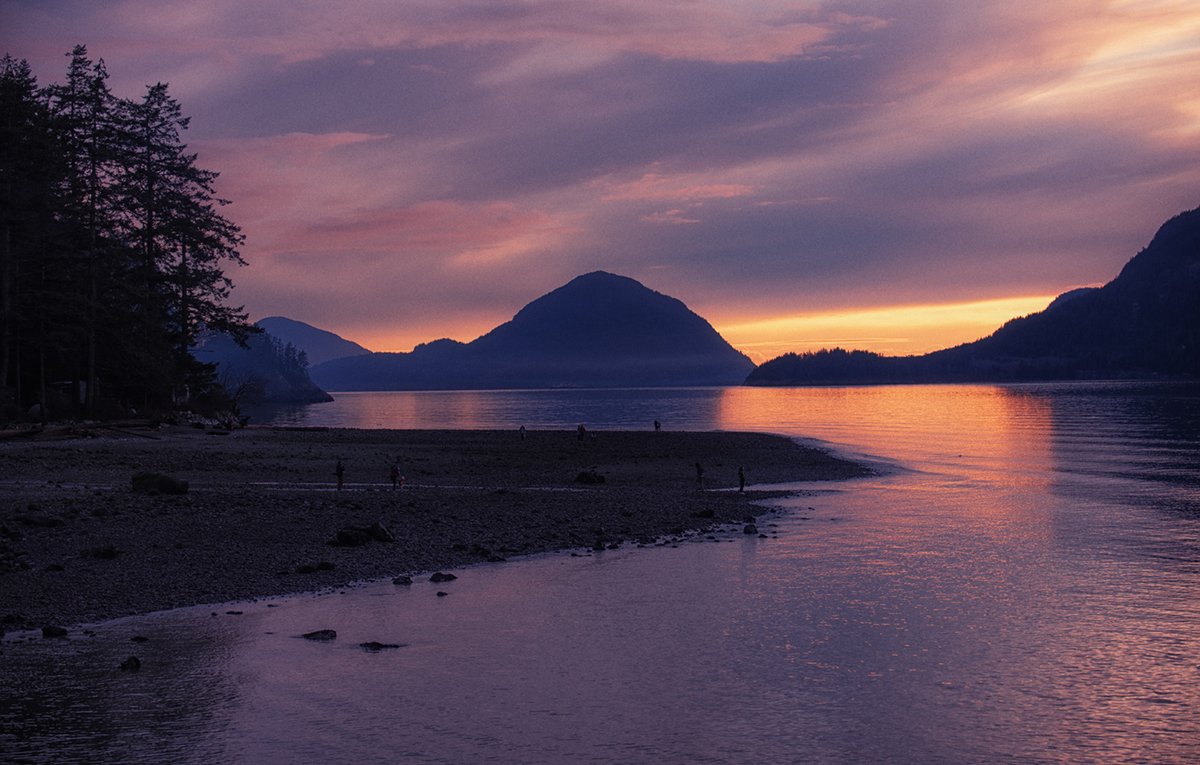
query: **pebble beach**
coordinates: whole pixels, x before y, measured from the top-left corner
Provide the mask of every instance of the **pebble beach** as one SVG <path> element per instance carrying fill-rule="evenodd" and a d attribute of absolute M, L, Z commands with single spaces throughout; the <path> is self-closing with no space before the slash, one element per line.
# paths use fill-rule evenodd
<path fill-rule="evenodd" d="M 682 535 L 728 524 L 747 524 L 767 509 L 757 502 L 782 493 L 754 489 L 755 485 L 862 477 L 866 468 L 780 436 L 727 432 L 654 432 L 496 431 L 425 431 L 249 428 L 230 431 L 175 426 L 155 427 L 53 427 L 38 433 L 10 431 L 0 435 L 0 628 L 14 630 L 79 624 L 176 607 L 323 590 L 365 580 L 411 575 L 555 550 L 589 550 L 624 544 L 659 544 Z M 188 483 L 184 494 L 133 491 L 133 475 L 152 472 Z M 342 462 L 344 486 L 338 491 L 334 469 Z M 747 491 L 738 492 L 739 467 L 747 477 Z M 698 484 L 696 463 L 703 468 L 703 488 Z M 393 464 L 402 484 L 393 486 Z"/>

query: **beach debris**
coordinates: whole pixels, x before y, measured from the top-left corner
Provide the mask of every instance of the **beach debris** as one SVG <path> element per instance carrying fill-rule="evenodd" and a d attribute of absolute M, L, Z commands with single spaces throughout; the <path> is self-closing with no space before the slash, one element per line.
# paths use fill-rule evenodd
<path fill-rule="evenodd" d="M 410 576 L 398 576 L 392 579 L 393 585 L 398 585 L 405 586 L 410 585 L 414 582 Z"/>
<path fill-rule="evenodd" d="M 149 638 L 145 636 L 141 635 L 136 635 L 130 638 L 131 642 L 140 643 L 148 642 Z"/>
<path fill-rule="evenodd" d="M 46 528 L 61 527 L 65 525 L 65 521 L 61 519 L 38 514 L 40 510 L 38 506 L 34 504 L 30 504 L 28 508 L 31 514 L 20 514 L 12 516 L 13 521 L 27 527 L 39 527 Z"/>
<path fill-rule="evenodd" d="M 444 597 L 448 596 L 449 593 L 448 593 L 444 591 L 438 591 L 436 594 L 437 597 Z"/>
<path fill-rule="evenodd" d="M 131 489 L 133 493 L 152 495 L 164 494 L 169 495 L 182 495 L 188 493 L 188 482 L 155 472 L 140 472 L 133 475 L 131 482 Z"/>
<path fill-rule="evenodd" d="M 42 627 L 42 634 L 43 638 L 64 638 L 68 636 L 68 629 L 55 625 L 47 625 Z"/>
<path fill-rule="evenodd" d="M 372 540 L 370 536 L 364 529 L 353 527 L 345 527 L 338 530 L 334 539 L 329 542 L 330 546 L 353 547 L 359 547 L 365 545 Z"/>
<path fill-rule="evenodd" d="M 119 670 L 126 672 L 136 672 L 141 669 L 142 663 L 137 656 L 128 656 L 119 666 Z"/>
<path fill-rule="evenodd" d="M 315 564 L 302 564 L 296 567 L 295 573 L 300 574 L 311 574 L 320 571 L 330 571 L 335 570 L 336 566 L 332 562 L 326 561 L 321 561 Z"/>
<path fill-rule="evenodd" d="M 359 644 L 359 647 L 369 652 L 377 652 L 385 650 L 396 649 L 403 647 L 403 644 L 389 643 L 383 643 L 376 641 L 367 641 Z"/>
<path fill-rule="evenodd" d="M 432 583 L 439 583 L 453 581 L 457 579 L 456 575 L 440 572 L 435 572 L 430 577 L 429 581 Z"/>
<path fill-rule="evenodd" d="M 575 478 L 575 482 L 588 485 L 592 485 L 605 483 L 606 477 L 593 469 L 579 472 Z"/>
<path fill-rule="evenodd" d="M 332 629 L 320 629 L 300 635 L 305 639 L 315 641 L 331 641 L 336 639 L 337 635 L 336 631 Z"/>
<path fill-rule="evenodd" d="M 122 552 L 111 544 L 92 548 L 88 548 L 80 550 L 80 557 L 87 558 L 93 558 L 101 560 L 112 560 L 118 557 Z"/>

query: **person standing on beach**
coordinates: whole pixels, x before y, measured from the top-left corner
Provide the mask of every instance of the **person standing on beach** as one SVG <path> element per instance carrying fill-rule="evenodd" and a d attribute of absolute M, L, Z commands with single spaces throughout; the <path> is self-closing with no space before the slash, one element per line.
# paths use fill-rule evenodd
<path fill-rule="evenodd" d="M 399 463 L 398 458 L 390 467 L 389 476 L 392 486 L 392 490 L 395 491 L 399 489 L 404 479 L 400 476 Z"/>
<path fill-rule="evenodd" d="M 577 436 L 579 441 L 584 441 L 586 437 L 586 428 L 582 423 L 577 426 Z"/>
<path fill-rule="evenodd" d="M 526 429 L 524 425 L 521 425 L 519 429 L 519 436 L 521 441 L 524 441 L 526 437 Z"/>
<path fill-rule="evenodd" d="M 654 432 L 661 432 L 661 422 L 656 418 L 653 422 Z"/>
<path fill-rule="evenodd" d="M 739 485 L 738 492 L 740 493 L 744 492 L 745 486 L 745 476 L 744 472 L 743 467 L 739 466 L 738 471 L 738 479 Z"/>
<path fill-rule="evenodd" d="M 704 473 L 704 469 L 701 464 L 697 461 L 695 464 L 696 476 L 698 488 L 699 490 L 703 491 L 704 487 L 703 480 Z"/>
<path fill-rule="evenodd" d="M 336 462 L 335 468 L 336 486 L 337 491 L 342 491 L 344 483 L 344 473 L 345 469 L 341 458 L 339 457 Z"/>

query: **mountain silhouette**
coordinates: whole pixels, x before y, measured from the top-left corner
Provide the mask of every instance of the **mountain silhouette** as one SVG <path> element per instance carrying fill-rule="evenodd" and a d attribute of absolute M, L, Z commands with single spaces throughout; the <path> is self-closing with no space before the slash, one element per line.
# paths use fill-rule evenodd
<path fill-rule="evenodd" d="M 329 395 L 314 384 L 308 373 L 308 362 L 303 351 L 265 331 L 248 338 L 246 347 L 239 346 L 230 336 L 223 334 L 207 334 L 192 352 L 197 359 L 206 363 L 217 363 L 217 380 L 239 405 L 320 403 L 333 400 Z"/>
<path fill-rule="evenodd" d="M 468 344 L 445 339 L 417 346 L 411 353 L 380 353 L 333 360 L 313 367 L 312 376 L 317 383 L 329 390 L 497 389 L 564 387 L 613 387 L 739 384 L 754 364 L 730 345 L 709 324 L 680 301 L 649 289 L 631 278 L 598 271 L 580 276 L 525 306 L 510 320 Z"/>
<path fill-rule="evenodd" d="M 974 342 L 920 356 L 888 357 L 861 351 L 828 350 L 803 354 L 788 354 L 764 363 L 747 377 L 747 385 L 778 385 L 1091 379 L 1200 377 L 1200 212 L 1199 208 L 1180 214 L 1163 224 L 1148 246 L 1130 260 L 1117 277 L 1103 287 L 1072 290 L 1056 298 L 1044 311 L 1010 321 L 990 336 Z"/>
<path fill-rule="evenodd" d="M 306 354 L 309 364 L 314 365 L 333 359 L 370 353 L 371 351 L 356 343 L 345 339 L 332 332 L 318 328 L 303 322 L 280 316 L 271 316 L 260 320 L 255 324 L 285 344 L 290 344 Z"/>

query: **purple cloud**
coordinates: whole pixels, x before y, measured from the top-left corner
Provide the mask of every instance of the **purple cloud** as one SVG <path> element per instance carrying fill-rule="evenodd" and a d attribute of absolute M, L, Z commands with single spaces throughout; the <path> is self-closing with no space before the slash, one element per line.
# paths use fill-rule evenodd
<path fill-rule="evenodd" d="M 1079 0 L 1056 4 L 919 2 L 910 4 L 673 2 L 366 2 L 254 3 L 128 0 L 105 4 L 73 2 L 0 2 L 0 41 L 12 55 L 28 58 L 42 82 L 60 79 L 70 47 L 80 41 L 108 62 L 116 92 L 135 97 L 147 83 L 166 80 L 193 119 L 191 141 L 203 165 L 221 172 L 220 187 L 248 238 L 236 296 L 256 315 L 282 313 L 339 331 L 374 347 L 398 349 L 445 334 L 467 340 L 508 318 L 522 303 L 580 273 L 599 268 L 622 272 L 684 299 L 719 325 L 794 313 L 909 302 L 921 304 L 1046 294 L 1110 278 L 1167 216 L 1200 203 L 1200 97 L 1193 76 L 1200 59 L 1200 12 L 1186 3 L 1120 4 Z"/>

